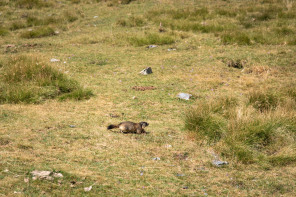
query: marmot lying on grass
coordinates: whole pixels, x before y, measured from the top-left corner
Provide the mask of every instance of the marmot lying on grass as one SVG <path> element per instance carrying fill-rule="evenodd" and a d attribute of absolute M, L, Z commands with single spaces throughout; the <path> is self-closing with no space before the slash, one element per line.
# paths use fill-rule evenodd
<path fill-rule="evenodd" d="M 108 130 L 115 128 L 119 128 L 122 133 L 136 133 L 138 134 L 145 133 L 147 132 L 143 129 L 149 125 L 147 122 L 133 123 L 135 122 L 125 121 L 127 122 L 123 122 L 117 125 L 112 125 L 112 124 L 107 127 Z"/>

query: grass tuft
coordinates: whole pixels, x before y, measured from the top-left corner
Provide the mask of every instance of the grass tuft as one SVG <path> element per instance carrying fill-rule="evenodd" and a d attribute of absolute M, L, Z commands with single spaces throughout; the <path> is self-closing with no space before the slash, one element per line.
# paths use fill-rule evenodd
<path fill-rule="evenodd" d="M 264 111 L 273 110 L 278 106 L 279 102 L 279 97 L 274 93 L 268 92 L 252 91 L 254 92 L 250 92 L 248 96 L 248 101 L 253 107 L 262 112 Z"/>
<path fill-rule="evenodd" d="M 206 139 L 209 143 L 214 142 L 213 147 L 220 152 L 222 156 L 234 159 L 244 164 L 255 163 L 262 164 L 267 163 L 275 165 L 288 165 L 296 162 L 294 157 L 288 157 L 284 156 L 281 150 L 285 150 L 294 145 L 296 135 L 295 128 L 296 122 L 295 117 L 289 117 L 277 116 L 274 112 L 271 116 L 266 109 L 270 109 L 278 104 L 278 100 L 266 93 L 257 94 L 251 93 L 256 96 L 256 101 L 263 101 L 261 106 L 263 111 L 255 111 L 248 107 L 248 103 L 238 103 L 236 99 L 230 98 L 217 98 L 203 102 L 199 102 L 196 108 L 190 110 L 186 113 L 184 122 L 185 128 L 191 132 L 195 133 L 196 139 Z M 263 94 L 263 100 L 261 98 Z"/>
<path fill-rule="evenodd" d="M 246 45 L 250 45 L 251 43 L 251 41 L 248 35 L 242 32 L 237 32 L 235 33 L 225 33 L 221 35 L 221 39 L 222 43 L 226 45 L 231 44 Z"/>
<path fill-rule="evenodd" d="M 20 36 L 23 38 L 28 38 L 26 39 L 34 38 L 38 38 L 51 36 L 55 35 L 55 31 L 50 27 L 40 27 L 36 29 L 31 31 L 27 31 L 23 32 Z"/>
<path fill-rule="evenodd" d="M 9 31 L 5 28 L 1 26 L 0 27 L 0 36 L 5 36 L 9 34 Z"/>
<path fill-rule="evenodd" d="M 93 95 L 91 91 L 81 88 L 77 81 L 70 79 L 63 74 L 52 67 L 46 64 L 41 62 L 37 59 L 33 57 L 20 56 L 16 56 L 11 59 L 3 68 L 2 75 L 3 73 L 3 80 L 0 87 L 1 91 L 0 98 L 0 103 L 38 103 L 46 99 L 51 99 L 59 97 L 63 100 L 68 99 L 80 100 L 89 98 Z"/>
<path fill-rule="evenodd" d="M 129 37 L 128 39 L 129 43 L 135 46 L 143 46 L 152 44 L 161 45 L 171 44 L 175 42 L 175 40 L 172 36 L 166 35 L 161 35 L 153 33 L 149 33 L 143 36 L 137 36 Z"/>

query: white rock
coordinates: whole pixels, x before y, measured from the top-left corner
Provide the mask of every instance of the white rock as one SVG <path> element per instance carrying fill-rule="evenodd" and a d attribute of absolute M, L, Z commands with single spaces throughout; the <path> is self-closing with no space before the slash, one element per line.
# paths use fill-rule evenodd
<path fill-rule="evenodd" d="M 53 58 L 49 61 L 54 62 L 59 62 L 61 60 Z"/>
<path fill-rule="evenodd" d="M 177 96 L 178 98 L 186 100 L 189 100 L 192 95 L 191 94 L 183 93 L 179 93 Z"/>
<path fill-rule="evenodd" d="M 92 186 L 88 186 L 90 187 L 85 187 L 84 190 L 86 192 L 90 191 L 92 188 Z"/>
<path fill-rule="evenodd" d="M 60 173 L 53 173 L 53 177 L 58 178 L 63 178 L 63 175 Z"/>

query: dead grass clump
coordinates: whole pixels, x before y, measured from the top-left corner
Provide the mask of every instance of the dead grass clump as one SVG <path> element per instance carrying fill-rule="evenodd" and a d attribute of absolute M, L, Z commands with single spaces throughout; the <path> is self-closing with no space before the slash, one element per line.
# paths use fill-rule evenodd
<path fill-rule="evenodd" d="M 63 100 L 68 98 L 76 100 L 86 99 L 93 95 L 91 91 L 81 88 L 77 81 L 70 79 L 63 74 L 52 67 L 40 61 L 36 57 L 19 56 L 10 58 L 12 59 L 3 66 L 2 75 L 2 82 L 0 88 L 0 103 L 38 103 L 46 99 L 52 99 L 57 97 Z"/>
<path fill-rule="evenodd" d="M 226 63 L 228 67 L 240 69 L 244 68 L 245 64 L 246 64 L 246 60 L 236 59 L 237 60 L 229 59 L 231 60 L 226 60 L 225 63 Z"/>
<path fill-rule="evenodd" d="M 244 73 L 249 74 L 251 73 L 257 75 L 266 75 L 272 72 L 273 70 L 268 66 L 250 66 L 252 67 L 245 68 L 243 71 Z"/>
<path fill-rule="evenodd" d="M 248 102 L 255 108 L 261 111 L 261 112 L 270 110 L 274 110 L 278 105 L 280 100 L 279 101 L 279 96 L 272 92 L 266 91 L 268 92 L 257 91 L 253 91 L 249 93 L 248 98 Z"/>

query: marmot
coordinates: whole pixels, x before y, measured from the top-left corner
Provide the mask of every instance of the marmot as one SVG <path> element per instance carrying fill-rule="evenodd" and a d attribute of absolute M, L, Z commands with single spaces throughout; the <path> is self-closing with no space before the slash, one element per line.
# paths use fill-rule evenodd
<path fill-rule="evenodd" d="M 125 122 L 120 123 L 117 125 L 112 125 L 112 124 L 107 127 L 108 130 L 115 128 L 119 128 L 122 133 L 130 133 L 128 132 L 140 134 L 142 133 L 146 133 L 147 132 L 143 129 L 149 125 L 147 122 L 134 123 L 134 122 L 127 121 Z"/>

